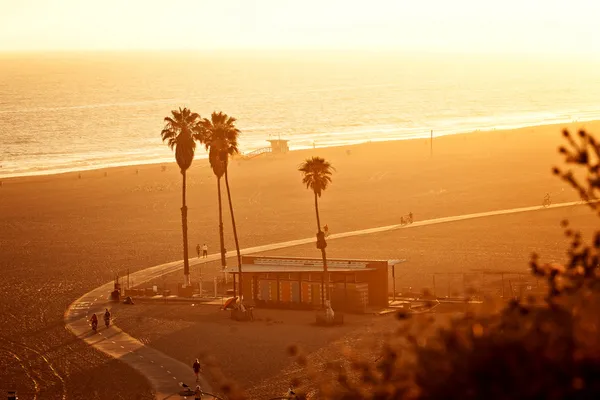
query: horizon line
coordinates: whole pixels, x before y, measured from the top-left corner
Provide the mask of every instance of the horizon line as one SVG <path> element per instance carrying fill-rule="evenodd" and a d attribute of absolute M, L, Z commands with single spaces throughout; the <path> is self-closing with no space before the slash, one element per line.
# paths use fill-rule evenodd
<path fill-rule="evenodd" d="M 532 52 L 523 50 L 511 51 L 486 51 L 464 50 L 425 49 L 421 50 L 411 49 L 381 48 L 254 48 L 235 48 L 230 48 L 158 48 L 154 49 L 142 48 L 60 48 L 38 49 L 0 49 L 0 55 L 28 55 L 51 54 L 154 54 L 162 53 L 195 54 L 229 54 L 238 53 L 242 54 L 251 53 L 263 54 L 324 53 L 343 53 L 348 54 L 375 53 L 389 55 L 456 55 L 479 56 L 524 56 L 528 58 L 535 57 L 551 57 L 560 58 L 575 56 L 593 58 L 600 58 L 600 54 L 595 53 L 577 52 L 560 53 L 547 51 Z"/>

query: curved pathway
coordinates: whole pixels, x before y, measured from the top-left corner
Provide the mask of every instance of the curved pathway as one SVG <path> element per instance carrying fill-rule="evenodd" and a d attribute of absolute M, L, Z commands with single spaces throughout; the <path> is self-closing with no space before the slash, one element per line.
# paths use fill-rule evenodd
<path fill-rule="evenodd" d="M 85 294 L 71 304 L 65 313 L 64 319 L 67 327 L 74 335 L 101 351 L 128 364 L 147 378 L 156 392 L 156 399 L 178 398 L 178 381 L 184 381 L 189 384 L 193 383 L 194 377 L 191 367 L 143 344 L 123 331 L 113 324 L 108 329 L 104 327 L 101 316 L 109 302 L 107 294 L 113 290 L 113 282 L 109 282 Z M 415 222 L 409 225 L 397 224 L 328 235 L 327 240 L 331 240 L 383 232 L 399 229 L 405 229 L 486 217 L 566 207 L 585 204 L 583 201 L 554 204 L 546 208 L 541 206 L 525 207 L 438 218 Z M 140 284 L 170 273 L 183 269 L 183 260 L 163 264 L 138 271 L 130 275 L 136 283 Z M 241 254 L 249 254 L 313 243 L 315 238 L 305 238 L 242 249 Z M 189 260 L 191 266 L 221 259 L 219 254 L 213 254 L 205 258 Z M 91 332 L 89 321 L 92 313 L 100 314 L 98 333 Z M 200 383 L 203 389 L 210 392 L 210 387 L 205 379 L 201 378 Z M 227 252 L 228 257 L 235 256 L 235 251 Z"/>

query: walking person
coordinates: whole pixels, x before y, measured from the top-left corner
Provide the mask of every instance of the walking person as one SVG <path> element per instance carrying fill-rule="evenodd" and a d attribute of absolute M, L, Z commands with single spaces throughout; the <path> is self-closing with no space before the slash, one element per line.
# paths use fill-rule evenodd
<path fill-rule="evenodd" d="M 200 244 L 198 243 L 196 247 L 197 255 L 199 259 L 200 257 Z"/>
<path fill-rule="evenodd" d="M 194 372 L 196 376 L 196 382 L 200 381 L 199 380 L 199 373 L 201 369 L 201 366 L 198 359 L 196 358 L 194 362 L 192 367 L 193 367 Z"/>
<path fill-rule="evenodd" d="M 106 328 L 109 328 L 110 323 L 111 319 L 111 314 L 107 307 L 105 310 L 106 310 L 104 316 L 104 320 Z"/>
<path fill-rule="evenodd" d="M 204 243 L 202 247 L 203 254 L 203 258 L 207 258 L 208 254 L 208 246 Z"/>

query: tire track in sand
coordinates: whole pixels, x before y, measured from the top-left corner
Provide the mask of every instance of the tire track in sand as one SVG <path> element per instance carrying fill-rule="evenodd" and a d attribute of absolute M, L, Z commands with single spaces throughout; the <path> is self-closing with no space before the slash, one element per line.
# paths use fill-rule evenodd
<path fill-rule="evenodd" d="M 90 335 L 90 329 L 87 319 L 88 312 L 103 311 L 104 305 L 109 303 L 108 294 L 112 289 L 113 282 L 111 281 L 85 294 L 71 304 L 67 309 L 64 316 L 65 325 L 74 335 L 99 350 L 126 363 L 146 377 L 156 392 L 157 399 L 171 398 L 175 392 L 176 382 L 180 380 L 193 380 L 190 367 L 142 343 L 121 330 L 114 324 L 110 327 L 111 335 Z M 402 229 L 407 229 L 479 218 L 537 211 L 582 205 L 587 202 L 575 201 L 571 202 L 553 204 L 547 207 L 541 206 L 533 206 L 483 212 L 418 221 L 408 225 L 397 224 L 328 235 L 328 240 L 332 240 Z M 143 269 L 130 275 L 138 285 L 164 275 L 184 269 L 182 260 Z M 251 247 L 241 250 L 241 254 L 250 254 L 314 243 L 315 237 Z M 189 260 L 190 266 L 201 264 L 220 259 L 220 254 L 212 254 L 205 258 L 193 258 Z M 203 379 L 201 387 L 210 392 L 210 385 Z M 228 257 L 235 256 L 235 251 L 227 252 Z M 177 377 L 172 373 L 167 375 L 165 371 L 176 371 Z M 157 368 L 155 360 L 160 362 L 161 368 Z"/>

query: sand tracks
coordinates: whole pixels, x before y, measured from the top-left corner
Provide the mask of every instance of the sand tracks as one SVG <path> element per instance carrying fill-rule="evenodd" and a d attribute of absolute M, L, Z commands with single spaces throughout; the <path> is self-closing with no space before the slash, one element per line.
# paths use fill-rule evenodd
<path fill-rule="evenodd" d="M 181 380 L 191 382 L 193 374 L 190 367 L 156 350 L 152 349 L 114 326 L 100 334 L 92 335 L 88 322 L 89 316 L 92 312 L 102 312 L 107 302 L 107 295 L 112 289 L 112 281 L 84 295 L 69 306 L 64 317 L 67 328 L 76 336 L 101 351 L 130 365 L 147 378 L 155 389 L 158 398 L 166 398 L 176 391 L 176 381 Z M 328 240 L 338 239 L 402 229 L 412 229 L 424 226 L 481 218 L 575 206 L 585 204 L 579 201 L 574 202 L 554 204 L 544 209 L 542 205 L 460 215 L 419 221 L 417 215 L 415 222 L 409 225 L 397 224 L 329 235 Z M 176 261 L 137 271 L 131 277 L 139 284 L 183 269 L 182 261 Z M 315 239 L 311 237 L 243 249 L 241 254 L 248 254 L 279 249 L 313 243 Z M 195 265 L 220 259 L 218 254 L 213 254 L 206 258 L 198 259 L 190 259 L 190 265 Z M 203 388 L 209 388 L 208 383 L 203 381 Z M 234 256 L 236 252 L 230 251 L 227 256 Z"/>
<path fill-rule="evenodd" d="M 32 383 L 34 392 L 32 394 L 34 399 L 37 399 L 41 392 L 57 384 L 60 386 L 61 399 L 66 400 L 67 396 L 67 388 L 65 379 L 58 370 L 44 353 L 31 347 L 2 336 L 1 340 L 12 347 L 4 346 L 0 347 L 0 350 L 9 353 L 19 364 Z"/>

